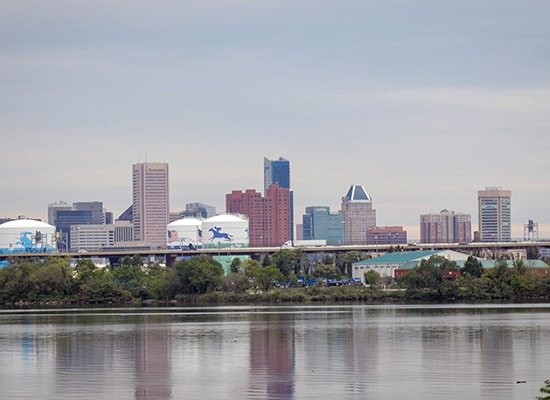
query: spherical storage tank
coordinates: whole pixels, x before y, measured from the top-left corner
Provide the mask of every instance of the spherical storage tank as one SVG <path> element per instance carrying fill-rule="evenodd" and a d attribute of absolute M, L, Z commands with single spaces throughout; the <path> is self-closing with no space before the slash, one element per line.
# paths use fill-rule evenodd
<path fill-rule="evenodd" d="M 225 214 L 223 215 L 219 215 L 206 219 L 203 223 L 203 246 L 206 248 L 245 247 L 249 247 L 248 227 L 249 229 L 248 217 L 241 215 L 237 215 Z"/>
<path fill-rule="evenodd" d="M 184 218 L 172 222 L 167 225 L 167 249 L 177 249 L 202 248 L 202 220 L 191 218 Z"/>
<path fill-rule="evenodd" d="M 56 244 L 55 227 L 46 223 L 39 221 L 27 219 L 19 219 L 6 222 L 0 225 L 0 253 L 4 254 L 11 253 L 31 252 L 35 253 L 42 252 L 52 252 L 56 251 Z"/>

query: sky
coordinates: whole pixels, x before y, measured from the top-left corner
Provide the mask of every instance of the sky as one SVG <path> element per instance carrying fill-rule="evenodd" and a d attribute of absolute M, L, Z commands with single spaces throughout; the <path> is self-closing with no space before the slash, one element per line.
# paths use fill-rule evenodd
<path fill-rule="evenodd" d="M 419 215 L 447 209 L 472 214 L 472 229 L 477 229 L 477 191 L 493 185 L 512 191 L 513 237 L 523 238 L 523 225 L 531 219 L 538 223 L 540 237 L 550 237 L 550 3 L 546 0 L 478 0 L 474 1 L 418 0 L 274 0 L 177 0 L 141 1 L 5 0 L 0 3 L 0 134 L 2 151 L 0 217 L 47 218 L 47 205 L 54 202 L 101 201 L 116 217 L 132 203 L 131 165 L 140 161 L 170 163 L 170 210 L 182 211 L 187 203 L 203 202 L 225 213 L 225 195 L 233 190 L 263 189 L 263 159 L 283 157 L 290 161 L 295 204 L 295 221 L 299 223 L 306 206 L 325 205 L 338 212 L 343 197 L 352 184 L 362 184 L 372 197 L 378 225 L 403 225 L 412 239 L 419 237 Z"/>

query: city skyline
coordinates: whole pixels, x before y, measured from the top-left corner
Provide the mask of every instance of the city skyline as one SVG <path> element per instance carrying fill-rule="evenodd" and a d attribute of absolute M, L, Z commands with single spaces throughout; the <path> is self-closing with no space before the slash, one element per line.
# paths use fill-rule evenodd
<path fill-rule="evenodd" d="M 411 239 L 419 238 L 419 215 L 447 209 L 472 215 L 472 230 L 477 229 L 477 191 L 495 185 L 513 191 L 512 238 L 523 238 L 523 225 L 532 220 L 539 224 L 539 238 L 550 238 L 549 185 L 550 105 L 550 53 L 548 49 L 550 3 L 535 1 L 448 3 L 424 1 L 311 2 L 283 0 L 277 3 L 166 1 L 136 5 L 133 1 L 80 3 L 52 0 L 44 2 L 6 2 L 0 15 L 2 61 L 0 123 L 4 152 L 0 169 L 5 185 L 0 203 L 0 217 L 26 216 L 47 221 L 47 205 L 56 202 L 100 201 L 117 216 L 132 203 L 131 164 L 157 161 L 170 163 L 170 209 L 183 211 L 186 203 L 199 202 L 224 210 L 225 195 L 235 189 L 263 188 L 262 159 L 282 157 L 291 161 L 295 224 L 309 206 L 327 206 L 336 211 L 349 185 L 363 185 L 376 205 L 378 225 L 402 225 Z"/>

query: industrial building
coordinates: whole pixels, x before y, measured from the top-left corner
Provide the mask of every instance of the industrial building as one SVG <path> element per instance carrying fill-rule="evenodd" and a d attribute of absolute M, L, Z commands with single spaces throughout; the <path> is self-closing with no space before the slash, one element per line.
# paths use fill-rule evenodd
<path fill-rule="evenodd" d="M 202 248 L 202 220 L 195 218 L 181 218 L 167 225 L 167 241 L 166 246 L 168 250 L 183 249 L 193 249 Z"/>
<path fill-rule="evenodd" d="M 0 253 L 4 254 L 28 252 L 34 253 L 57 252 L 56 235 L 55 227 L 46 223 L 40 221 L 28 219 L 19 219 L 6 222 L 0 225 Z"/>

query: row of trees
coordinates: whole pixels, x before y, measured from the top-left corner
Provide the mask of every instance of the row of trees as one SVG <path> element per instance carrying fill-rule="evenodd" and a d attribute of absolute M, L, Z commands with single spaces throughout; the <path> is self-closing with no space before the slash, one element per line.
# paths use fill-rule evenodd
<path fill-rule="evenodd" d="M 351 267 L 351 263 L 367 255 L 354 252 L 336 259 L 332 257 L 325 257 L 313 271 L 306 256 L 299 250 L 282 249 L 271 257 L 265 257 L 261 262 L 251 259 L 242 262 L 236 257 L 231 266 L 231 273 L 225 276 L 222 265 L 209 256 L 199 256 L 177 262 L 171 269 L 156 263 L 145 265 L 140 256 L 126 257 L 119 266 L 113 267 L 99 268 L 89 259 L 79 259 L 74 268 L 70 264 L 70 260 L 53 256 L 45 260 L 32 260 L 12 261 L 7 267 L 0 269 L 0 303 L 35 302 L 128 302 L 136 300 L 173 300 L 186 295 L 199 295 L 216 291 L 243 293 L 252 287 L 258 291 L 268 292 L 277 282 L 296 283 L 298 275 L 308 274 L 318 279 L 337 279 L 344 275 Z"/>
<path fill-rule="evenodd" d="M 14 262 L 0 270 L 0 303 L 6 304 L 22 302 L 129 302 L 139 300 L 185 301 L 191 296 L 219 293 L 243 294 L 234 301 L 246 301 L 248 292 L 268 294 L 275 285 L 296 286 L 299 276 L 303 276 L 320 284 L 324 280 L 338 280 L 351 275 L 351 264 L 367 257 L 364 253 L 350 252 L 336 257 L 326 256 L 313 268 L 301 250 L 282 249 L 271 257 L 265 257 L 260 261 L 249 259 L 242 262 L 236 257 L 231 265 L 229 274 L 225 275 L 222 265 L 209 256 L 198 256 L 179 261 L 172 267 L 168 268 L 156 263 L 145 265 L 140 256 L 126 257 L 120 266 L 99 268 L 90 260 L 82 259 L 72 268 L 68 259 L 54 257 L 43 260 L 26 260 Z M 471 256 L 460 270 L 455 262 L 438 256 L 432 256 L 398 279 L 392 290 L 384 290 L 391 284 L 391 279 L 381 277 L 374 270 L 365 273 L 365 281 L 370 288 L 352 288 L 355 292 L 346 289 L 345 299 L 417 299 L 436 300 L 459 299 L 525 298 L 546 298 L 550 293 L 550 277 L 537 275 L 521 260 L 514 261 L 513 268 L 509 268 L 505 260 L 499 260 L 493 268 L 484 271 L 480 262 Z M 318 290 L 306 290 L 296 298 L 308 300 L 307 295 L 320 295 Z"/>
<path fill-rule="evenodd" d="M 439 256 L 433 256 L 428 259 L 421 261 L 419 265 L 398 279 L 398 287 L 406 289 L 409 298 L 425 298 L 450 299 L 459 298 L 486 299 L 497 298 L 501 299 L 544 298 L 550 294 L 550 276 L 542 276 L 533 270 L 529 269 L 525 261 L 521 260 L 514 260 L 510 269 L 506 260 L 502 259 L 498 260 L 493 268 L 484 270 L 481 262 L 471 255 L 460 269 L 455 262 Z"/>

